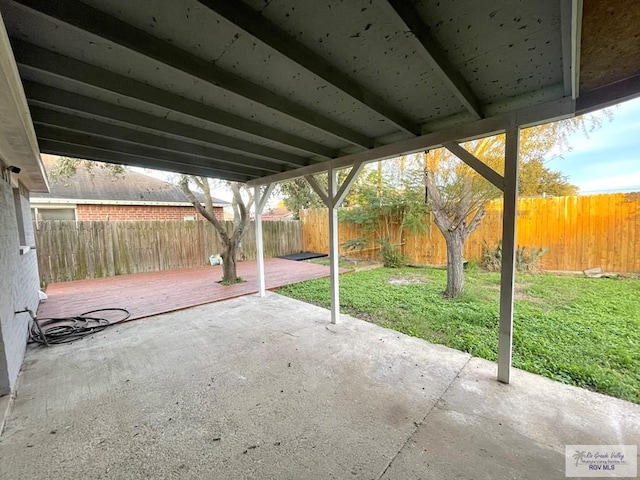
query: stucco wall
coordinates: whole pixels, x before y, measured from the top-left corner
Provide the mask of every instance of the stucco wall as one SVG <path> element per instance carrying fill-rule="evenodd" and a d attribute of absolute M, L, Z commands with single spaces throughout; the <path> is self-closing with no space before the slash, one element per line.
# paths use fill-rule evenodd
<path fill-rule="evenodd" d="M 24 244 L 33 246 L 35 242 L 27 191 L 14 190 L 5 178 L 0 178 L 0 396 L 11 392 L 14 388 L 25 353 L 29 320 L 28 314 L 14 315 L 15 311 L 28 307 L 35 311 L 38 306 L 38 296 L 39 284 L 36 251 L 31 251 L 21 256 L 19 251 L 20 243 L 19 225 L 24 227 Z M 18 217 L 22 217 L 20 224 Z"/>

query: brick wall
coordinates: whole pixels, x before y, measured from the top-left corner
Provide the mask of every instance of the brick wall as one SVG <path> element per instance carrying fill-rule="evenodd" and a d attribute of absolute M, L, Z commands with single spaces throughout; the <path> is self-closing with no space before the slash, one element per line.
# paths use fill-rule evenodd
<path fill-rule="evenodd" d="M 35 244 L 35 240 L 28 197 L 28 193 L 23 189 L 13 189 L 6 179 L 0 177 L 0 395 L 8 394 L 14 388 L 25 353 L 29 320 L 28 314 L 13 314 L 17 310 L 22 310 L 25 306 L 36 312 L 39 303 L 38 296 L 39 284 L 36 251 L 31 251 L 20 256 L 19 248 L 21 244 L 30 246 Z M 23 232 L 22 239 L 19 230 L 19 225 Z"/>
<path fill-rule="evenodd" d="M 125 205 L 103 205 L 79 204 L 77 207 L 77 220 L 82 221 L 117 221 L 140 220 L 184 220 L 185 217 L 199 217 L 194 207 L 183 206 Z M 223 220 L 223 207 L 214 207 L 215 214 L 218 219 Z"/>

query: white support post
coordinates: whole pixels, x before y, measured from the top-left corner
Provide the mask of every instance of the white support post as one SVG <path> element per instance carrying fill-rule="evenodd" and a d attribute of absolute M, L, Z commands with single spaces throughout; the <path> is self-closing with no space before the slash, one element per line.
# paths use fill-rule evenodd
<path fill-rule="evenodd" d="M 309 175 L 305 176 L 310 185 L 319 196 L 328 209 L 329 235 L 330 278 L 331 300 L 331 323 L 336 324 L 340 316 L 339 291 L 339 262 L 338 239 L 338 214 L 337 210 L 353 185 L 363 167 L 364 162 L 357 162 L 353 166 L 342 186 L 338 186 L 338 170 L 330 164 L 327 171 L 328 177 L 328 188 L 326 192 L 313 176 Z"/>
<path fill-rule="evenodd" d="M 254 190 L 255 218 L 255 229 L 256 251 L 258 285 L 259 297 L 265 297 L 266 293 L 266 285 L 264 269 L 264 250 L 263 241 L 262 218 L 262 213 L 268 197 L 273 189 L 274 184 L 269 184 L 264 188 L 264 192 L 262 192 L 262 186 L 256 186 Z"/>
<path fill-rule="evenodd" d="M 262 213 L 256 209 L 255 218 L 255 229 L 256 251 L 258 286 L 258 292 L 260 297 L 265 297 L 266 293 L 266 283 L 264 271 L 264 250 L 263 243 L 262 220 Z"/>
<path fill-rule="evenodd" d="M 502 261 L 500 297 L 498 370 L 497 380 L 509 384 L 511 375 L 512 349 L 513 310 L 515 278 L 516 221 L 517 211 L 519 147 L 519 127 L 513 123 L 506 131 L 505 154 L 505 163 L 503 205 Z"/>
<path fill-rule="evenodd" d="M 338 182 L 337 175 L 338 171 L 330 167 L 328 171 L 328 194 L 329 200 L 327 205 L 328 209 L 329 233 L 330 279 L 331 299 L 331 323 L 336 324 L 340 315 L 339 292 L 339 277 L 338 228 L 338 223 L 336 199 Z"/>

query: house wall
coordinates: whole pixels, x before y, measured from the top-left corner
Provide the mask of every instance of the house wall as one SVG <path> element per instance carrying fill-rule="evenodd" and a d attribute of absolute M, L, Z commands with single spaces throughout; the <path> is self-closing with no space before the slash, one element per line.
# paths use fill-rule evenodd
<path fill-rule="evenodd" d="M 198 215 L 194 207 L 180 206 L 144 205 L 108 205 L 86 204 L 77 204 L 77 220 L 82 221 L 88 220 L 113 221 L 142 220 L 184 220 L 185 217 L 197 217 Z M 214 207 L 216 218 L 223 220 L 223 207 Z"/>
<path fill-rule="evenodd" d="M 0 395 L 9 394 L 14 388 L 25 353 L 29 321 L 28 314 L 14 314 L 16 310 L 27 308 L 37 312 L 39 283 L 36 251 L 32 250 L 21 256 L 20 245 L 36 245 L 27 191 L 23 188 L 12 188 L 5 169 L 0 165 L 1 174 L 0 179 Z"/>

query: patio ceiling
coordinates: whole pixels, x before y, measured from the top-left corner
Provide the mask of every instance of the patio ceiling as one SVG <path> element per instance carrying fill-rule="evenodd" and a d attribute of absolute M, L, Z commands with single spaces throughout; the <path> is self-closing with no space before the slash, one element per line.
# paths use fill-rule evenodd
<path fill-rule="evenodd" d="M 0 0 L 0 8 L 22 79 L 41 152 L 128 164 L 255 183 L 290 177 L 297 168 L 303 174 L 326 169 L 327 160 L 346 167 L 354 160 L 373 160 L 452 141 L 489 134 L 504 128 L 506 118 L 517 111 L 520 126 L 574 114 L 637 95 L 640 91 L 640 43 L 637 32 L 640 4 L 632 0 L 586 1 L 557 0 L 427 1 L 374 0 L 333 1 L 259 0 L 159 0 L 152 3 L 123 0 Z"/>

